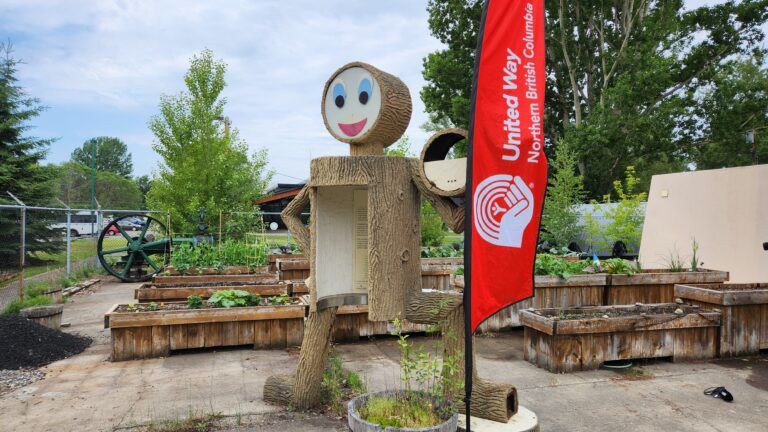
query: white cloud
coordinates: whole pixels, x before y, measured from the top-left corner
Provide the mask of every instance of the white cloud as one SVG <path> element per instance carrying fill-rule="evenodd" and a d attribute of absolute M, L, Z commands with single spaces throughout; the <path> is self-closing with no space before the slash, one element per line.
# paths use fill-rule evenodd
<path fill-rule="evenodd" d="M 136 130 L 121 131 L 132 149 L 146 155 L 148 133 L 144 123 L 156 110 L 160 94 L 180 92 L 190 56 L 207 47 L 228 64 L 227 113 L 251 148 L 269 148 L 271 163 L 279 172 L 298 177 L 307 177 L 310 156 L 347 153 L 347 146 L 334 141 L 324 129 L 319 109 L 323 83 L 336 68 L 350 61 L 361 60 L 401 77 L 411 90 L 415 110 L 408 133 L 416 151 L 428 137 L 418 128 L 426 119 L 420 99 L 422 58 L 441 45 L 428 34 L 426 1 L 266 1 L 192 2 L 179 0 L 161 1 L 77 1 L 5 0 L 0 8 L 0 35 L 8 34 L 16 46 L 16 54 L 27 62 L 20 72 L 23 85 L 52 109 L 44 119 L 55 122 L 57 113 L 70 109 L 98 112 L 107 109 L 132 120 Z M 156 162 L 144 158 L 135 161 L 137 173 L 149 173 Z M 86 116 L 77 126 L 80 133 L 87 135 L 89 128 L 97 129 Z M 66 129 L 56 133 L 66 142 Z M 41 128 L 47 131 L 54 129 L 49 123 Z"/>

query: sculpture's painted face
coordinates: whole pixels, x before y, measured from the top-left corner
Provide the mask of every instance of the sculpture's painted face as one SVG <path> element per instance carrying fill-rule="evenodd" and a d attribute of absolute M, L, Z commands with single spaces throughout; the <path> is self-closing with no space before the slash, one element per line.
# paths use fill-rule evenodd
<path fill-rule="evenodd" d="M 326 120 L 332 134 L 338 139 L 355 141 L 355 139 L 361 137 L 372 128 L 378 119 L 381 107 L 381 90 L 379 85 L 370 73 L 362 67 L 355 66 L 344 70 L 335 77 L 328 88 L 323 101 Z"/>

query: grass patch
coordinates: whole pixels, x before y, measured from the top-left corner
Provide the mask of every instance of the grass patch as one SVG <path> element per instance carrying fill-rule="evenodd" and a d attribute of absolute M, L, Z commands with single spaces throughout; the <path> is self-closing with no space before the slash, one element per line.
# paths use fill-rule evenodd
<path fill-rule="evenodd" d="M 23 300 L 18 299 L 14 300 L 6 305 L 3 310 L 3 314 L 13 314 L 18 315 L 22 309 L 35 306 L 39 306 L 50 305 L 52 302 L 50 298 L 46 296 L 35 296 L 33 297 L 27 297 Z"/>
<path fill-rule="evenodd" d="M 362 418 L 369 422 L 378 424 L 382 427 L 411 428 L 423 428 L 438 425 L 444 421 L 436 411 L 431 401 L 416 394 L 412 394 L 406 397 L 386 396 L 373 396 L 358 410 Z"/>
<path fill-rule="evenodd" d="M 191 412 L 185 418 L 156 421 L 141 427 L 137 430 L 144 432 L 205 432 L 217 430 L 220 422 L 223 417 L 220 413 L 206 414 L 198 414 Z"/>
<path fill-rule="evenodd" d="M 345 402 L 365 392 L 366 388 L 365 384 L 360 376 L 356 373 L 343 368 L 341 356 L 337 352 L 332 351 L 329 357 L 328 365 L 323 373 L 322 386 L 322 392 L 323 400 L 329 409 L 337 413 L 343 412 Z"/>
<path fill-rule="evenodd" d="M 31 257 L 36 264 L 25 267 L 24 272 L 24 277 L 27 278 L 53 270 L 66 267 L 66 249 L 54 254 L 42 253 L 32 254 Z M 71 262 L 74 263 L 91 257 L 96 256 L 96 239 L 78 239 L 71 242 Z M 1 283 L 0 286 L 6 286 L 11 283 L 18 280 L 18 276 Z"/>

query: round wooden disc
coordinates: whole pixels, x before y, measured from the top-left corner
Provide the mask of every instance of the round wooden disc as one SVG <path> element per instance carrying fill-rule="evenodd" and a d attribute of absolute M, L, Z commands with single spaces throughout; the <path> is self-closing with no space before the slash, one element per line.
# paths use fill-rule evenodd
<path fill-rule="evenodd" d="M 372 145 L 382 148 L 388 147 L 401 137 L 409 124 L 412 111 L 412 103 L 408 88 L 398 77 L 382 71 L 368 64 L 360 62 L 353 62 L 343 66 L 331 75 L 324 87 L 321 103 L 321 110 L 325 126 L 331 135 L 338 140 L 350 144 L 360 146 Z M 337 76 L 346 70 L 355 67 L 361 67 L 370 73 L 380 87 L 381 95 L 381 107 L 372 127 L 362 135 L 352 138 L 341 136 L 335 133 L 329 125 L 325 108 L 325 97 L 330 86 Z"/>
<path fill-rule="evenodd" d="M 438 186 L 426 176 L 425 162 L 444 160 L 446 156 L 453 146 L 460 141 L 468 139 L 468 131 L 458 128 L 447 128 L 439 131 L 431 136 L 423 148 L 420 157 L 419 169 L 418 173 L 428 190 L 440 196 L 451 197 L 458 197 L 464 195 L 466 188 L 466 182 L 453 189 L 445 189 Z"/>

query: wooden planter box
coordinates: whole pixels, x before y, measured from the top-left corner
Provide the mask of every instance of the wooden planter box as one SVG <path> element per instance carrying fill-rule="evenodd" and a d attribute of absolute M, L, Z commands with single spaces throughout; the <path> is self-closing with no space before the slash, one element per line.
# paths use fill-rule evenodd
<path fill-rule="evenodd" d="M 636 306 L 613 306 L 555 309 L 526 310 L 521 313 L 521 321 L 524 326 L 524 355 L 526 360 L 552 372 L 566 372 L 597 369 L 604 361 L 670 357 L 675 361 L 710 359 L 716 356 L 717 337 L 721 318 L 720 313 L 701 310 L 697 307 L 669 303 L 663 304 Z M 558 319 L 562 314 L 575 316 L 571 318 Z M 603 315 L 617 313 L 621 315 L 604 318 Z M 684 313 L 680 315 L 673 313 L 679 307 Z"/>
<path fill-rule="evenodd" d="M 456 270 L 458 266 L 442 264 L 422 264 L 421 276 L 423 289 L 431 289 L 443 291 L 451 290 L 451 280 L 453 274 Z"/>
<path fill-rule="evenodd" d="M 742 284 L 719 284 L 675 285 L 674 291 L 676 297 L 680 297 L 688 303 L 699 306 L 703 309 L 719 311 L 722 315 L 722 324 L 720 330 L 719 356 L 726 357 L 756 354 L 762 349 L 768 349 L 768 283 Z"/>
<path fill-rule="evenodd" d="M 269 254 L 267 259 L 268 263 L 268 271 L 273 272 L 277 271 L 277 259 L 283 259 L 287 260 L 292 259 L 297 259 L 306 260 L 306 256 L 302 254 Z"/>
<path fill-rule="evenodd" d="M 139 303 L 158 302 L 186 302 L 188 298 L 193 295 L 198 295 L 205 299 L 209 298 L 216 291 L 232 289 L 245 291 L 263 296 L 289 295 L 289 285 L 284 283 L 277 284 L 254 285 L 212 286 L 204 286 L 196 287 L 178 286 L 174 285 L 168 286 L 160 284 L 142 284 L 139 288 L 135 289 L 134 297 Z"/>
<path fill-rule="evenodd" d="M 456 267 L 464 265 L 464 257 L 437 257 L 433 258 L 421 258 L 421 265 L 448 265 Z"/>
<path fill-rule="evenodd" d="M 118 304 L 105 314 L 105 328 L 110 328 L 112 343 L 112 361 L 168 356 L 172 351 L 195 348 L 246 345 L 253 345 L 254 348 L 273 349 L 300 345 L 303 337 L 304 319 L 306 312 L 306 305 L 264 306 L 224 308 L 146 311 L 140 312 L 117 312 Z"/>
<path fill-rule="evenodd" d="M 190 275 L 168 276 L 155 276 L 153 280 L 154 284 L 185 286 L 202 286 L 206 284 L 233 285 L 238 284 L 242 285 L 247 284 L 277 284 L 278 280 L 275 274 L 267 273 L 261 274 L 222 275 Z"/>
<path fill-rule="evenodd" d="M 356 342 L 362 337 L 366 337 L 384 335 L 390 335 L 394 330 L 393 324 L 385 321 L 374 322 L 368 320 L 368 305 L 345 306 L 339 306 L 332 330 L 332 340 L 335 342 Z M 403 319 L 402 328 L 403 333 L 425 332 L 429 326 L 424 324 L 415 324 Z"/>
<path fill-rule="evenodd" d="M 728 272 L 703 269 L 695 272 L 686 271 L 680 272 L 670 272 L 666 270 L 644 270 L 640 273 L 632 275 L 611 275 L 605 294 L 604 305 L 631 305 L 639 302 L 645 304 L 673 302 L 675 298 L 674 291 L 674 284 L 681 284 L 716 283 L 727 281 L 729 276 Z"/>
<path fill-rule="evenodd" d="M 305 280 L 294 280 L 292 281 L 285 281 L 286 285 L 288 285 L 289 295 L 294 296 L 301 296 L 307 294 L 309 294 L 309 290 L 307 284 L 306 286 Z"/>
<path fill-rule="evenodd" d="M 581 306 L 598 306 L 602 305 L 604 293 L 609 276 L 605 274 L 583 274 L 581 275 L 573 275 L 567 279 L 556 276 L 535 276 L 534 297 L 517 303 L 500 311 L 481 324 L 479 328 L 481 332 L 497 331 L 507 328 L 521 326 L 520 312 L 526 309 L 557 308 Z M 463 276 L 461 280 L 463 286 Z"/>
<path fill-rule="evenodd" d="M 309 261 L 305 258 L 300 259 L 277 259 L 276 264 L 279 280 L 283 281 L 298 280 L 306 280 L 309 276 Z"/>
<path fill-rule="evenodd" d="M 252 267 L 246 265 L 242 266 L 228 266 L 220 269 L 218 268 L 200 267 L 202 268 L 194 267 L 181 271 L 171 266 L 166 267 L 165 271 L 169 276 L 190 275 L 228 275 L 251 274 L 259 274 L 268 272 L 268 266 L 258 266 Z"/>

